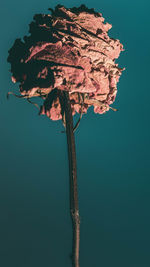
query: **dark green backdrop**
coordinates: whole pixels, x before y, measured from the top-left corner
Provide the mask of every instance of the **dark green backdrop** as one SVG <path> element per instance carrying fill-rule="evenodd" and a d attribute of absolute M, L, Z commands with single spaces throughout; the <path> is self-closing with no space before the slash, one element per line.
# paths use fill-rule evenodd
<path fill-rule="evenodd" d="M 149 105 L 150 93 L 149 82 L 150 60 L 149 45 L 150 41 L 149 20 L 150 5 L 148 0 L 139 1 L 101 0 L 86 1 L 82 2 L 91 8 L 93 7 L 102 14 L 113 27 L 110 31 L 110 36 L 119 39 L 124 45 L 125 50 L 118 61 L 120 67 L 126 67 L 119 82 L 117 99 L 113 106 L 120 110 L 116 113 L 111 111 L 103 115 L 95 115 L 92 109 L 84 116 L 76 133 L 79 196 L 81 221 L 81 242 L 80 257 L 81 267 L 150 267 L 150 215 L 149 211 L 150 201 L 150 141 L 149 137 L 150 131 L 149 121 L 150 109 Z M 0 47 L 1 51 L 0 64 L 1 73 L 0 94 L 0 267 L 71 267 L 71 262 L 69 257 L 71 253 L 72 231 L 69 210 L 69 184 L 66 139 L 64 134 L 60 133 L 63 128 L 61 122 L 53 122 L 43 116 L 38 116 L 36 108 L 25 101 L 12 96 L 8 102 L 6 98 L 6 93 L 11 90 L 17 91 L 17 85 L 13 85 L 10 79 L 9 66 L 6 61 L 9 49 L 16 38 L 24 36 L 28 31 L 28 25 L 35 13 L 46 13 L 48 8 L 60 3 L 69 7 L 81 5 L 80 1 L 44 1 L 31 0 L 15 1 L 6 0 L 1 3 L 0 23 L 1 27 Z"/>

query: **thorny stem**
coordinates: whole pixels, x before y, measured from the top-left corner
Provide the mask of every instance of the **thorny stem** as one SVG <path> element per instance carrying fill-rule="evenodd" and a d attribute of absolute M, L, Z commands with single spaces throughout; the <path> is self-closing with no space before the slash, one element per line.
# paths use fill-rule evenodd
<path fill-rule="evenodd" d="M 71 106 L 69 97 L 69 93 L 64 91 L 63 93 L 64 107 L 65 116 L 66 124 L 66 132 L 67 138 L 68 152 L 69 166 L 70 186 L 70 211 L 72 220 L 73 228 L 73 254 L 72 261 L 73 267 L 79 267 L 79 252 L 80 232 L 80 226 L 79 209 L 78 202 L 77 181 L 77 171 L 76 160 L 75 141 L 73 129 L 73 122 Z"/>

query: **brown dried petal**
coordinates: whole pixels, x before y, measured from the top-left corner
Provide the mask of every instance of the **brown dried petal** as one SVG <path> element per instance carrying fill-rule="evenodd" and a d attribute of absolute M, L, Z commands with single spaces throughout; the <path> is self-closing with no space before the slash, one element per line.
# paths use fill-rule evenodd
<path fill-rule="evenodd" d="M 119 57 L 120 52 L 123 51 L 123 47 L 119 40 L 115 39 L 109 37 L 107 32 L 112 26 L 108 23 L 104 23 L 104 19 L 101 14 L 82 5 L 78 8 L 72 8 L 68 9 L 59 5 L 52 11 L 52 15 L 35 15 L 34 20 L 30 25 L 30 30 L 31 35 L 28 37 L 24 37 L 24 42 L 18 39 L 10 50 L 8 60 L 11 64 L 12 78 L 12 82 L 20 82 L 20 93 L 24 96 L 30 97 L 37 96 L 47 96 L 45 101 L 41 110 L 41 114 L 45 114 L 53 120 L 62 118 L 60 101 L 59 99 L 61 90 L 69 90 L 73 114 L 78 113 L 86 112 L 88 108 L 92 105 L 94 106 L 94 111 L 101 114 L 109 110 L 109 105 L 113 103 L 115 99 L 117 91 L 117 83 L 121 74 L 123 69 L 118 68 L 115 59 Z M 51 103 L 48 105 L 48 100 Z"/>

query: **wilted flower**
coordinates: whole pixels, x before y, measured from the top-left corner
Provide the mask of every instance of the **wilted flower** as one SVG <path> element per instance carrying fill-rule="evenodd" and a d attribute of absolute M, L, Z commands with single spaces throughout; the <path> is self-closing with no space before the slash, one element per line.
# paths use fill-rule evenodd
<path fill-rule="evenodd" d="M 39 114 L 45 114 L 53 120 L 58 120 L 62 118 L 62 109 L 61 94 L 64 90 L 69 92 L 72 110 L 72 114 L 79 113 L 85 113 L 90 106 L 94 106 L 95 113 L 104 113 L 109 110 L 110 106 L 114 101 L 117 93 L 117 84 L 122 71 L 115 62 L 123 48 L 120 41 L 109 37 L 107 33 L 111 26 L 110 24 L 104 23 L 104 19 L 101 14 L 96 12 L 92 9 L 88 9 L 83 5 L 78 8 L 70 8 L 68 9 L 63 6 L 57 5 L 54 11 L 51 9 L 52 14 L 44 15 L 40 14 L 34 16 L 34 20 L 29 27 L 30 36 L 25 36 L 23 42 L 19 39 L 16 40 L 13 46 L 10 50 L 8 60 L 11 64 L 12 82 L 20 82 L 20 92 L 22 96 L 30 98 L 38 96 L 44 99 L 43 105 Z"/>
<path fill-rule="evenodd" d="M 43 101 L 40 110 L 40 114 L 46 114 L 50 119 L 55 120 L 62 119 L 66 129 L 68 152 L 70 185 L 70 210 L 73 226 L 73 253 L 72 262 L 74 267 L 79 267 L 80 220 L 79 211 L 77 185 L 77 177 L 76 154 L 74 132 L 79 123 L 83 113 L 86 113 L 89 107 L 93 105 L 95 113 L 103 114 L 110 109 L 110 105 L 114 102 L 117 91 L 117 83 L 121 74 L 123 69 L 119 68 L 115 62 L 123 48 L 120 41 L 109 37 L 107 33 L 111 26 L 110 24 L 104 23 L 104 19 L 101 14 L 94 11 L 94 9 L 89 9 L 82 5 L 78 8 L 70 8 L 68 9 L 63 6 L 57 5 L 54 11 L 51 8 L 51 15 L 34 15 L 34 21 L 30 24 L 29 31 L 30 35 L 24 37 L 24 41 L 17 39 L 9 52 L 8 60 L 11 64 L 12 79 L 13 83 L 20 82 L 20 97 L 27 98 L 31 103 L 30 98 L 35 97 L 40 97 Z M 76 112 L 80 114 L 79 120 L 74 127 L 72 117 Z"/>

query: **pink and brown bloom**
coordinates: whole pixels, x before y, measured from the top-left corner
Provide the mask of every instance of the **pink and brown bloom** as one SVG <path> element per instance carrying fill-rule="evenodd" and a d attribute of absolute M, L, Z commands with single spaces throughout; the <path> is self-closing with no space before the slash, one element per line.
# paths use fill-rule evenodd
<path fill-rule="evenodd" d="M 111 27 L 109 23 L 104 23 L 104 19 L 101 14 L 96 12 L 92 9 L 88 9 L 83 5 L 78 8 L 68 8 L 58 5 L 55 10 L 51 10 L 51 15 L 44 15 L 40 14 L 34 16 L 34 20 L 30 25 L 29 29 L 30 35 L 24 37 L 24 41 L 17 39 L 9 52 L 8 60 L 11 64 L 12 82 L 20 82 L 20 92 L 22 96 L 30 98 L 33 97 L 39 97 L 43 98 L 43 104 L 41 108 L 40 114 L 45 114 L 53 120 L 58 120 L 62 118 L 62 106 L 61 95 L 62 91 L 68 91 L 71 103 L 72 110 L 72 114 L 79 113 L 86 113 L 89 106 L 94 106 L 94 112 L 100 114 L 104 113 L 110 109 L 110 105 L 114 102 L 117 92 L 117 84 L 123 69 L 119 68 L 115 62 L 123 48 L 119 40 L 108 37 L 108 31 Z"/>

